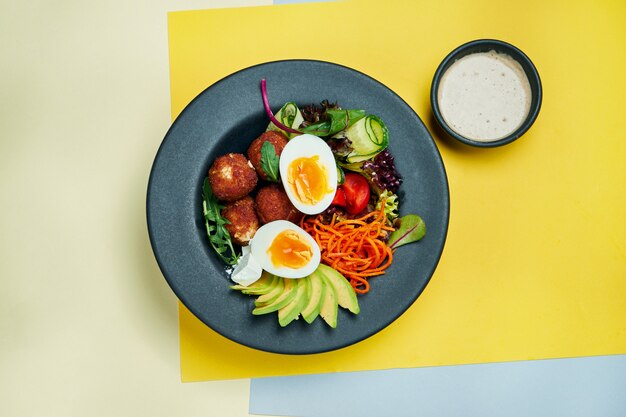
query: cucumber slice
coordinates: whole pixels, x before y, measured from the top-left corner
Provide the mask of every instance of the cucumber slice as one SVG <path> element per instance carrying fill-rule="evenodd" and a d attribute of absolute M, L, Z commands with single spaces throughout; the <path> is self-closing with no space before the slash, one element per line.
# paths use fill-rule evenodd
<path fill-rule="evenodd" d="M 338 185 L 342 185 L 344 183 L 345 179 L 345 175 L 343 169 L 339 166 L 337 164 L 336 170 L 337 168 L 337 183 Z"/>
<path fill-rule="evenodd" d="M 344 162 L 339 161 L 338 163 L 344 171 L 346 170 L 356 172 L 363 172 L 363 162 L 346 163 Z"/>
<path fill-rule="evenodd" d="M 388 130 L 385 124 L 377 116 L 369 115 L 364 118 L 359 120 L 345 131 L 345 136 L 351 141 L 353 150 L 347 157 L 347 162 L 350 163 L 360 162 L 372 158 L 377 154 L 384 150 L 388 145 Z"/>
<path fill-rule="evenodd" d="M 301 112 L 297 105 L 293 102 L 287 102 L 274 116 L 283 124 L 294 129 L 298 129 L 300 125 L 304 120 Z M 266 130 L 267 131 L 277 131 L 285 134 L 289 139 L 298 135 L 293 133 L 288 133 L 277 127 L 274 123 L 270 122 Z"/>

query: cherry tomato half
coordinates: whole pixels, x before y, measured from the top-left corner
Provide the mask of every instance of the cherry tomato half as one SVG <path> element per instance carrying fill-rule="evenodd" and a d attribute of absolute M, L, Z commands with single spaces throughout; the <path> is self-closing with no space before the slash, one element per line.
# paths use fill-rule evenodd
<path fill-rule="evenodd" d="M 341 187 L 345 193 L 346 203 L 346 209 L 349 214 L 357 214 L 361 212 L 366 208 L 370 198 L 370 190 L 368 182 L 361 174 L 348 172 L 345 175 L 345 180 Z"/>
<path fill-rule="evenodd" d="M 346 196 L 344 190 L 339 186 L 337 188 L 335 196 L 331 204 L 332 205 L 336 205 L 342 207 L 346 207 Z"/>

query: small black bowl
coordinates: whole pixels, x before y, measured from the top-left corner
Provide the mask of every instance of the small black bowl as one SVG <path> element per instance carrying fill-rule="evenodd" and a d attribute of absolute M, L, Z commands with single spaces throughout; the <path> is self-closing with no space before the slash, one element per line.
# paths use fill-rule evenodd
<path fill-rule="evenodd" d="M 540 78 L 537 70 L 526 54 L 516 47 L 503 41 L 490 39 L 481 39 L 468 42 L 458 47 L 448 54 L 438 67 L 435 73 L 431 87 L 431 106 L 436 120 L 447 134 L 461 142 L 475 147 L 495 147 L 507 144 L 519 138 L 531 127 L 538 115 L 542 101 L 542 88 Z M 441 78 L 454 62 L 463 57 L 473 53 L 493 51 L 508 55 L 519 63 L 523 69 L 529 81 L 532 97 L 529 112 L 524 122 L 514 131 L 509 135 L 503 138 L 492 141 L 484 142 L 476 141 L 463 136 L 451 129 L 444 119 L 440 111 L 438 101 L 438 91 Z"/>

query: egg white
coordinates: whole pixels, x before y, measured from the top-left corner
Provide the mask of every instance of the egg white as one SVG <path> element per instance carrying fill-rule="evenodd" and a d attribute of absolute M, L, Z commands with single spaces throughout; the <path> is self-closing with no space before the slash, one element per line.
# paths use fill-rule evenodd
<path fill-rule="evenodd" d="M 320 138 L 316 136 L 308 134 L 304 134 L 291 139 L 284 148 L 280 156 L 279 167 L 281 179 L 286 193 L 291 202 L 300 212 L 311 215 L 320 213 L 330 206 L 334 198 L 337 186 L 337 174 L 336 163 L 332 152 L 329 146 Z M 293 191 L 291 186 L 288 182 L 288 170 L 290 163 L 296 159 L 303 157 L 309 158 L 317 155 L 319 158 L 319 163 L 325 168 L 328 187 L 328 191 L 318 203 L 310 205 L 301 202 Z"/>
<path fill-rule="evenodd" d="M 258 229 L 250 243 L 251 254 L 263 270 L 280 277 L 287 278 L 302 278 L 311 274 L 317 269 L 321 259 L 321 255 L 319 247 L 313 238 L 300 227 L 288 221 L 282 220 L 278 220 L 265 224 Z M 267 251 L 278 234 L 286 230 L 292 230 L 302 236 L 310 246 L 313 253 L 311 259 L 307 264 L 300 268 L 278 267 L 274 266 Z"/>

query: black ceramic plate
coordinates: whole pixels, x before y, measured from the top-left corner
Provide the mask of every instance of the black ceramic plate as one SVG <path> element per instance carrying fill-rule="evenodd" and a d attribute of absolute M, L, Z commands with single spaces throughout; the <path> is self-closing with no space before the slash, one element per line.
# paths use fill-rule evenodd
<path fill-rule="evenodd" d="M 162 272 L 172 289 L 189 310 L 216 332 L 240 344 L 270 352 L 290 354 L 306 354 L 330 351 L 361 341 L 386 327 L 410 307 L 426 286 L 440 258 L 447 232 L 449 212 L 449 197 L 447 179 L 438 149 L 422 121 L 400 97 L 379 82 L 357 71 L 331 63 L 306 60 L 289 60 L 262 64 L 236 72 L 206 89 L 187 106 L 170 128 L 155 158 L 148 187 L 147 202 L 148 229 L 153 249 Z M 340 308 L 337 329 L 331 329 L 319 317 L 310 325 L 301 319 L 283 328 L 278 325 L 276 313 L 260 316 L 252 316 L 254 298 L 229 289 L 231 283 L 223 265 L 208 244 L 202 213 L 201 185 L 211 164 L 216 157 L 229 152 L 245 152 L 251 141 L 264 131 L 268 123 L 262 104 L 259 81 L 267 78 L 269 99 L 275 111 L 287 101 L 294 101 L 300 106 L 325 100 L 336 101 L 344 108 L 360 108 L 377 115 L 387 124 L 390 134 L 390 151 L 395 155 L 397 168 L 405 180 L 400 190 L 401 214 L 418 213 L 427 224 L 427 232 L 422 241 L 401 247 L 396 251 L 394 262 L 385 275 L 371 279 L 371 291 L 359 298 L 361 312 L 356 316 Z"/>

